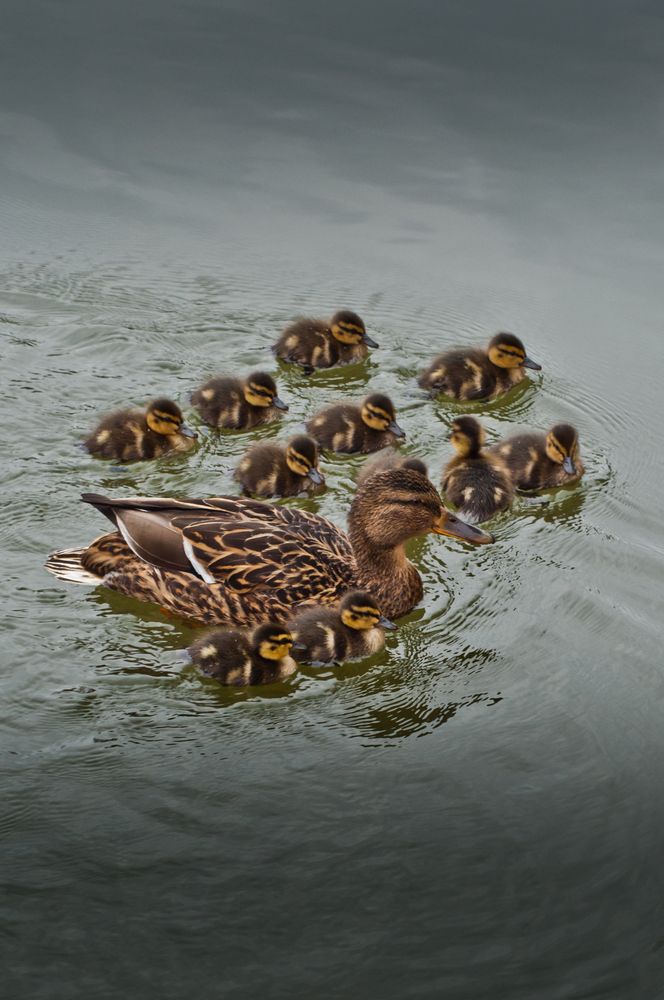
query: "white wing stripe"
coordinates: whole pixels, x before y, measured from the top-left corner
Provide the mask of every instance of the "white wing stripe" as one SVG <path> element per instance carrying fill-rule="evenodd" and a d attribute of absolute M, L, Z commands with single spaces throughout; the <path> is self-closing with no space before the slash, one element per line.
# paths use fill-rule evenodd
<path fill-rule="evenodd" d="M 184 551 L 193 568 L 200 577 L 208 584 L 213 584 L 217 582 L 216 580 L 197 559 L 194 553 L 193 547 L 191 543 L 186 537 L 182 536 L 182 540 Z"/>

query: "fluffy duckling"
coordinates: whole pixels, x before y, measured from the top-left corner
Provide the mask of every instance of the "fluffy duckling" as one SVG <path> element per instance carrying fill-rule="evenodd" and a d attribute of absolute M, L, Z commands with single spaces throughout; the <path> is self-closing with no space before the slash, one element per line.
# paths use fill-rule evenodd
<path fill-rule="evenodd" d="M 381 452 L 365 462 L 359 472 L 356 480 L 358 487 L 373 475 L 392 469 L 409 469 L 418 473 L 428 479 L 428 469 L 424 462 L 413 456 L 403 455 L 393 449 Z"/>
<path fill-rule="evenodd" d="M 318 606 L 303 610 L 289 624 L 298 645 L 296 656 L 299 662 L 320 663 L 340 662 L 366 657 L 383 649 L 385 642 L 384 629 L 396 629 L 396 625 L 383 616 L 374 598 L 366 591 L 355 590 L 347 593 L 335 607 Z"/>
<path fill-rule="evenodd" d="M 483 428 L 475 418 L 466 416 L 458 418 L 453 422 L 450 440 L 457 454 L 444 468 L 442 478 L 442 490 L 445 498 L 459 509 L 459 515 L 473 523 L 483 522 L 509 507 L 513 501 L 514 489 L 508 470 L 498 456 L 489 454 L 483 447 L 485 437 Z"/>
<path fill-rule="evenodd" d="M 352 453 L 370 453 L 381 449 L 405 437 L 405 433 L 396 422 L 396 413 L 392 402 L 386 395 L 376 393 L 370 395 L 359 405 L 341 403 L 332 405 L 318 412 L 306 425 L 308 430 L 321 446 L 335 452 Z"/>
<path fill-rule="evenodd" d="M 192 393 L 191 401 L 205 422 L 212 426 L 244 430 L 270 421 L 279 416 L 278 411 L 288 411 L 288 406 L 278 396 L 276 383 L 270 375 L 263 372 L 254 372 L 245 379 L 228 376 L 214 377 Z"/>
<path fill-rule="evenodd" d="M 205 635 L 186 650 L 192 663 L 205 675 L 215 678 L 222 684 L 241 686 L 273 683 L 285 679 L 297 669 L 297 663 L 290 654 L 295 644 L 292 634 L 283 626 L 272 623 L 259 625 L 254 631 L 243 629 L 218 629 Z"/>
<path fill-rule="evenodd" d="M 522 490 L 538 490 L 564 485 L 580 478 L 585 470 L 581 458 L 577 431 L 570 424 L 556 424 L 546 433 L 525 433 L 510 437 L 491 447 L 490 452 L 498 456 L 507 467 L 516 488 Z"/>
<path fill-rule="evenodd" d="M 507 391 L 525 377 L 525 368 L 540 371 L 541 366 L 528 357 L 522 341 L 511 333 L 500 332 L 491 339 L 486 350 L 475 348 L 453 348 L 439 355 L 418 378 L 419 387 L 430 391 L 432 395 L 439 393 L 460 400 L 492 399 Z"/>
<path fill-rule="evenodd" d="M 235 471 L 234 477 L 243 487 L 247 493 L 263 497 L 284 496 L 296 496 L 316 486 L 323 484 L 325 480 L 318 467 L 319 453 L 316 441 L 309 436 L 301 435 L 293 438 L 286 447 L 273 442 L 257 443 L 246 452 Z"/>
<path fill-rule="evenodd" d="M 129 462 L 154 459 L 170 452 L 186 451 L 194 445 L 197 434 L 185 425 L 180 408 L 173 402 L 167 399 L 158 399 L 153 401 L 143 410 L 136 408 L 117 411 L 106 416 L 82 445 L 95 457 Z"/>
<path fill-rule="evenodd" d="M 362 360 L 368 355 L 368 349 L 380 346 L 367 333 L 362 319 L 353 311 L 343 310 L 335 313 L 330 321 L 307 317 L 300 317 L 286 327 L 277 342 L 273 347 L 275 354 L 284 361 L 300 365 L 306 374 L 310 374 L 317 368 L 327 368 L 349 364 Z"/>

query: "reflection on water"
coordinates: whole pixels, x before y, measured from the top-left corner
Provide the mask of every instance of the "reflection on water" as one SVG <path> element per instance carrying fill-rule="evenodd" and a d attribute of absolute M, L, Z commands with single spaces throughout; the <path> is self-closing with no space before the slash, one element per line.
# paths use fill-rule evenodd
<path fill-rule="evenodd" d="M 2 673 L 4 895 L 11 940 L 3 964 L 7 994 L 19 1000 L 71 996 L 339 996 L 519 1000 L 660 998 L 663 975 L 661 845 L 662 558 L 660 414 L 662 231 L 660 114 L 664 21 L 654 0 L 580 5 L 396 0 L 306 4 L 301 0 L 119 2 L 7 0 L 0 65 L 0 358 L 3 370 Z M 405 619 L 382 653 L 363 663 L 301 671 L 282 686 L 232 690 L 200 678 L 177 657 L 198 631 L 190 623 L 111 592 L 60 585 L 42 571 L 46 552 L 92 540 L 108 523 L 78 498 L 83 491 L 201 496 L 237 493 L 231 470 L 256 436 L 287 438 L 328 401 L 362 398 L 370 388 L 391 395 L 408 435 L 405 448 L 428 462 L 435 483 L 450 456 L 449 423 L 459 411 L 479 415 L 490 439 L 566 421 L 578 427 L 587 473 L 578 485 L 548 492 L 542 505 L 524 497 L 491 524 L 497 542 L 480 550 L 431 536 L 410 546 L 424 579 L 424 605 Z M 500 328 L 520 335 L 544 369 L 489 405 L 430 400 L 416 387 L 415 374 L 445 347 L 485 343 Z M 102 413 L 158 395 L 172 396 L 202 433 L 194 454 L 125 468 L 94 460 L 76 447 Z M 270 349 L 283 325 L 300 312 L 324 316 L 343 306 L 357 310 L 381 346 L 362 364 L 310 377 L 275 361 Z M 272 371 L 291 409 L 284 420 L 247 435 L 201 428 L 188 394 L 211 374 Z M 294 502 L 344 525 L 362 458 L 330 455 L 323 494 Z"/>

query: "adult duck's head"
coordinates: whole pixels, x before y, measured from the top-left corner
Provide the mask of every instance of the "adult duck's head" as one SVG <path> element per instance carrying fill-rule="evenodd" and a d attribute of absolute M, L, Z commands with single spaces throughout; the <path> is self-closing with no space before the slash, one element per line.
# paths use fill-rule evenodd
<path fill-rule="evenodd" d="M 465 523 L 444 506 L 437 491 L 431 482 L 418 471 L 402 467 L 371 476 L 358 490 L 349 512 L 349 532 L 354 549 L 367 548 L 375 552 L 397 548 L 413 537 L 430 532 L 457 538 L 463 541 L 481 544 L 493 542 L 493 536 L 474 526 Z"/>

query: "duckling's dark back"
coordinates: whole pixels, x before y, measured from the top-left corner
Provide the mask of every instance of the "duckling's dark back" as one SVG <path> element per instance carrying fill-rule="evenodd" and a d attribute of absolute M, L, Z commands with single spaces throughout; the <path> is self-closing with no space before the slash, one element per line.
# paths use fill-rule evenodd
<path fill-rule="evenodd" d="M 477 348 L 459 348 L 452 348 L 436 357 L 431 364 L 417 379 L 421 388 L 440 393 L 461 400 L 469 400 L 487 398 L 496 392 L 500 375 L 499 369 L 492 365 L 485 351 Z M 511 378 L 506 374 L 505 382 L 511 386 Z"/>
<path fill-rule="evenodd" d="M 233 476 L 243 487 L 246 492 L 264 497 L 297 495 L 304 491 L 307 481 L 305 477 L 295 475 L 288 466 L 286 459 L 286 447 L 273 442 L 262 442 L 251 447 L 242 458 Z"/>
<path fill-rule="evenodd" d="M 402 454 L 396 450 L 386 449 L 365 462 L 359 472 L 356 480 L 358 487 L 373 475 L 390 469 L 405 468 L 415 471 L 428 478 L 428 470 L 426 465 L 420 460 L 412 456 Z"/>
<path fill-rule="evenodd" d="M 211 426 L 223 426 L 233 429 L 241 429 L 247 426 L 250 418 L 250 408 L 244 397 L 242 379 L 230 376 L 218 376 L 209 380 L 191 394 L 192 405 L 197 409 L 205 423 Z"/>
<path fill-rule="evenodd" d="M 189 647 L 187 651 L 194 666 L 207 676 L 212 677 L 225 685 L 246 685 L 250 683 L 253 667 L 249 634 L 239 629 L 220 629 L 207 633 Z"/>
<path fill-rule="evenodd" d="M 306 428 L 322 447 L 340 453 L 370 453 L 386 447 L 395 442 L 395 435 L 387 431 L 374 430 L 363 421 L 360 406 L 346 403 L 338 403 L 323 409 L 307 422 Z"/>
<path fill-rule="evenodd" d="M 472 523 L 479 523 L 487 520 L 509 507 L 513 499 L 514 491 L 511 479 L 506 469 L 494 458 L 481 453 L 477 458 L 455 458 L 449 463 L 443 473 L 442 488 L 446 499 L 457 507 L 461 518 Z"/>
<path fill-rule="evenodd" d="M 295 662 L 290 657 L 275 661 L 269 661 L 258 656 L 250 632 L 245 630 L 232 629 L 220 629 L 209 632 L 189 647 L 187 651 L 193 665 L 204 674 L 227 686 L 251 686 L 268 684 L 278 682 L 291 674 L 295 668 Z"/>
<path fill-rule="evenodd" d="M 347 657 L 349 645 L 347 631 L 341 622 L 338 609 L 319 606 L 302 610 L 290 623 L 291 630 L 297 641 L 305 646 L 305 650 L 295 651 L 293 655 L 301 662 L 323 662 L 342 661 Z"/>
<path fill-rule="evenodd" d="M 580 458 L 577 462 L 578 472 L 573 475 L 566 472 L 562 466 L 552 461 L 546 451 L 546 434 L 533 432 L 515 435 L 493 445 L 489 450 L 492 454 L 497 455 L 509 470 L 510 475 L 516 489 L 525 491 L 545 489 L 563 485 L 573 482 L 583 474 L 584 468 Z"/>
<path fill-rule="evenodd" d="M 119 461 L 130 462 L 154 459 L 170 450 L 166 438 L 151 431 L 147 424 L 145 413 L 137 408 L 116 411 L 103 418 L 94 431 L 83 443 L 86 450 L 97 457 Z"/>
<path fill-rule="evenodd" d="M 297 364 L 309 370 L 334 366 L 339 360 L 340 346 L 331 335 L 329 325 L 326 321 L 310 317 L 299 317 L 285 328 L 273 348 L 276 355 L 285 361 Z"/>

